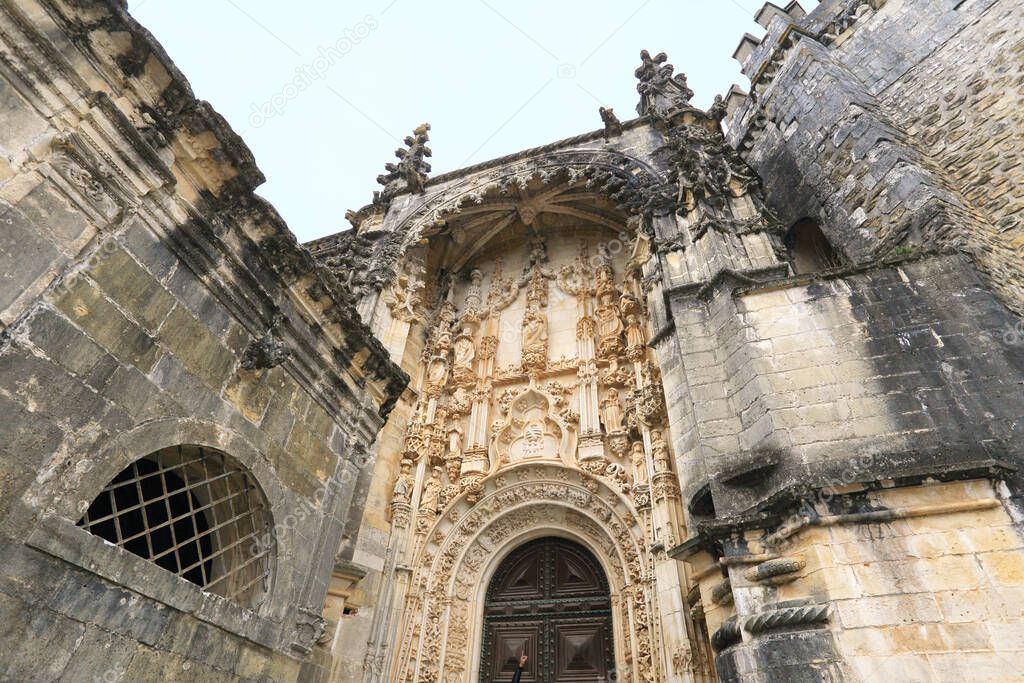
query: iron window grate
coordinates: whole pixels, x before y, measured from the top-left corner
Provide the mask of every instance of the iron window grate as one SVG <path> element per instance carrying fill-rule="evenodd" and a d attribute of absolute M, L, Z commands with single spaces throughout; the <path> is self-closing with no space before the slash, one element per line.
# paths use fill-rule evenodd
<path fill-rule="evenodd" d="M 178 446 L 159 451 L 133 462 L 105 486 L 79 521 L 79 526 L 209 591 L 251 608 L 261 605 L 268 588 L 274 544 L 268 507 L 252 475 L 219 451 L 193 446 Z"/>

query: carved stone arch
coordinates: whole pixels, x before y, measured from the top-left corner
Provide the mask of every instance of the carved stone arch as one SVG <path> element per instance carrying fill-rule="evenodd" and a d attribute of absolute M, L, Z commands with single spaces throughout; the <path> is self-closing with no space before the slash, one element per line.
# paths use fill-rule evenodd
<path fill-rule="evenodd" d="M 393 234 L 401 240 L 400 254 L 419 241 L 427 228 L 458 214 L 470 205 L 482 203 L 488 192 L 504 194 L 513 188 L 525 188 L 532 181 L 537 180 L 543 185 L 584 181 L 592 190 L 608 197 L 627 215 L 671 211 L 674 193 L 661 173 L 647 162 L 619 151 L 605 150 L 576 149 L 544 152 L 464 176 L 441 187 L 431 193 L 396 226 Z"/>
<path fill-rule="evenodd" d="M 470 681 L 479 667 L 478 655 L 483 621 L 483 593 L 500 561 L 524 542 L 543 536 L 560 536 L 581 543 L 599 559 L 611 589 L 616 656 L 620 680 L 647 681 L 657 663 L 652 656 L 651 631 L 652 597 L 647 552 L 643 539 L 643 524 L 629 501 L 597 477 L 552 463 L 514 466 L 482 481 L 483 492 L 473 506 L 463 496 L 452 502 L 427 535 L 414 563 L 413 596 L 407 603 L 395 663 L 399 681 L 433 680 Z"/>

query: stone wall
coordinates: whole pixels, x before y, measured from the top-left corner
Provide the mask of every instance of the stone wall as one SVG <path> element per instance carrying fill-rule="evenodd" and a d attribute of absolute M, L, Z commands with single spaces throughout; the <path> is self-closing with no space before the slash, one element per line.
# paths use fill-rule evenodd
<path fill-rule="evenodd" d="M 320 615 L 344 528 L 352 517 L 359 519 L 365 496 L 355 485 L 368 464 L 366 453 L 406 380 L 355 314 L 349 294 L 298 245 L 276 212 L 251 192 L 263 179 L 245 146 L 207 104 L 197 101 L 157 43 L 116 4 L 11 1 L 0 2 L 4 60 L 0 72 L 0 200 L 3 227 L 0 244 L 0 540 L 5 561 L 0 578 L 0 678 L 15 680 L 312 680 L 328 674 L 330 656 L 310 657 L 324 623 Z M 263 604 L 250 609 L 213 594 L 75 526 L 90 502 L 113 477 L 138 458 L 178 445 L 199 446 L 226 454 L 251 476 L 270 510 L 270 576 Z"/>
<path fill-rule="evenodd" d="M 988 283 L 1013 307 L 1020 311 L 1024 297 L 1020 276 L 1021 195 L 1016 180 L 1021 176 L 1020 108 L 1021 40 L 1012 29 L 1024 19 L 1024 5 L 1017 0 L 979 0 L 953 3 L 946 0 L 824 1 L 806 17 L 775 12 L 763 40 L 746 39 L 737 54 L 752 82 L 752 97 L 736 103 L 729 137 L 764 180 L 770 203 L 788 223 L 807 216 L 819 219 L 825 232 L 847 257 L 857 262 L 893 251 L 954 245 L 971 253 Z"/>
<path fill-rule="evenodd" d="M 878 265 L 857 271 L 745 284 L 727 278 L 701 296 L 685 288 L 668 293 L 678 335 L 659 344 L 691 539 L 673 552 L 688 559 L 699 586 L 722 680 L 818 680 L 829 675 L 871 681 L 894 666 L 911 666 L 918 680 L 954 680 L 965 665 L 947 665 L 955 651 L 972 652 L 967 680 L 997 680 L 1024 658 L 1015 634 L 1020 628 L 1016 615 L 1000 608 L 1019 586 L 1024 538 L 1020 530 L 1019 473 L 1022 456 L 1019 379 L 1024 368 L 1024 347 L 1012 333 L 1020 323 L 987 289 L 964 256 L 948 255 Z M 938 605 L 964 605 L 962 591 L 986 590 L 976 613 L 944 619 Z"/>

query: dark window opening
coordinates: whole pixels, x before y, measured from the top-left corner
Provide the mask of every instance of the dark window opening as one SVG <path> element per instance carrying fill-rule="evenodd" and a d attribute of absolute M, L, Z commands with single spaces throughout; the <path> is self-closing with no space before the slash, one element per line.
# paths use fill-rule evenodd
<path fill-rule="evenodd" d="M 213 553 L 209 532 L 210 526 L 200 504 L 186 489 L 184 481 L 172 471 L 161 471 L 160 466 L 146 458 L 135 462 L 116 476 L 101 495 L 90 506 L 83 519 L 83 525 L 91 532 L 200 586 L 207 585 L 206 577 L 212 576 L 212 561 L 208 559 Z"/>
<path fill-rule="evenodd" d="M 132 463 L 109 482 L 91 504 L 77 524 L 86 530 L 195 584 L 206 590 L 231 599 L 246 607 L 260 605 L 269 581 L 271 552 L 274 544 L 265 500 L 251 476 L 221 453 L 194 446 L 180 446 L 162 450 Z"/>
<path fill-rule="evenodd" d="M 786 235 L 784 242 L 788 252 L 790 262 L 795 273 L 799 274 L 812 273 L 839 267 L 843 262 L 825 236 L 816 222 L 810 219 L 802 219 L 793 225 Z"/>

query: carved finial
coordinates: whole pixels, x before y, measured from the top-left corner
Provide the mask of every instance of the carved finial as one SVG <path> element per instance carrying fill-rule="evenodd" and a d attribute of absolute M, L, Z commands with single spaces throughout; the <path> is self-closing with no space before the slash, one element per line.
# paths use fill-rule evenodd
<path fill-rule="evenodd" d="M 681 108 L 687 107 L 694 94 L 687 84 L 687 79 L 684 73 L 674 74 L 674 67 L 667 63 L 667 54 L 659 53 L 652 58 L 647 50 L 641 50 L 642 65 L 635 70 L 635 75 L 639 81 L 636 88 L 641 97 L 636 109 L 640 116 L 649 114 L 662 118 L 667 118 Z"/>
<path fill-rule="evenodd" d="M 405 148 L 399 148 L 394 153 L 399 162 L 385 164 L 386 173 L 377 176 L 377 182 L 384 186 L 383 190 L 374 194 L 374 204 L 388 204 L 393 197 L 406 188 L 415 193 L 422 193 L 432 167 L 423 158 L 432 156 L 432 152 L 428 146 L 430 125 L 425 123 L 414 129 L 413 134 L 404 138 Z"/>
<path fill-rule="evenodd" d="M 604 127 L 605 138 L 621 135 L 623 131 L 622 124 L 614 113 L 613 108 L 606 108 L 602 106 L 599 111 Z"/>
<path fill-rule="evenodd" d="M 721 95 L 716 95 L 713 103 L 707 112 L 709 118 L 719 123 L 723 121 L 726 116 L 727 112 L 726 102 Z"/>

